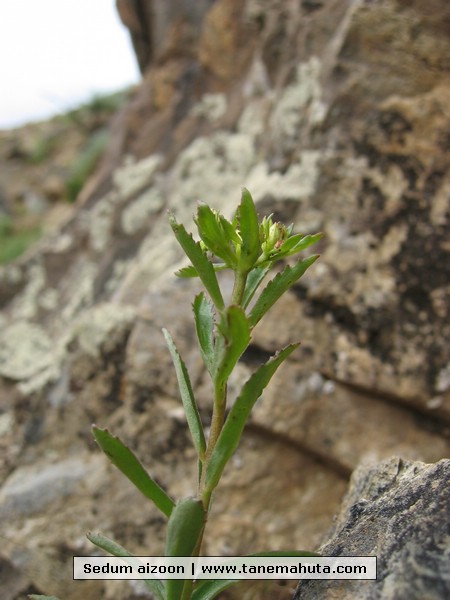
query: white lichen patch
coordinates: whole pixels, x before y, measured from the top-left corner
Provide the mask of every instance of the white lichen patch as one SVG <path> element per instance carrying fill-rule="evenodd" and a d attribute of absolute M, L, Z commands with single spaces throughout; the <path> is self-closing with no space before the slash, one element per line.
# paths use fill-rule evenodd
<path fill-rule="evenodd" d="M 67 252 L 73 245 L 75 240 L 72 234 L 65 232 L 51 235 L 47 238 L 46 242 L 43 242 L 44 248 L 47 247 L 52 252 L 57 254 Z"/>
<path fill-rule="evenodd" d="M 70 275 L 71 289 L 71 294 L 69 299 L 61 313 L 62 319 L 65 323 L 74 317 L 81 308 L 92 305 L 94 295 L 94 284 L 95 278 L 98 272 L 98 267 L 94 264 L 90 262 L 79 262 L 72 270 Z"/>
<path fill-rule="evenodd" d="M 278 171 L 269 172 L 269 165 L 265 162 L 261 162 L 255 166 L 249 174 L 247 179 L 248 183 L 248 187 L 256 200 L 268 194 L 277 199 L 291 198 L 300 200 L 311 196 L 315 190 L 319 173 L 319 168 L 320 152 L 311 150 L 302 152 L 300 158 L 300 162 L 292 164 L 284 174 Z"/>
<path fill-rule="evenodd" d="M 186 259 L 183 259 L 182 264 L 176 264 L 180 249 L 175 239 L 166 237 L 162 235 L 154 238 L 150 234 L 143 244 L 139 252 L 139 263 L 141 272 L 145 274 L 150 287 L 159 289 L 162 285 L 162 281 L 168 281 L 173 280 L 173 273 L 183 266 L 186 266 Z"/>
<path fill-rule="evenodd" d="M 357 313 L 361 310 L 367 310 L 369 307 L 378 309 L 384 306 L 394 303 L 397 299 L 397 289 L 395 277 L 388 269 L 368 269 L 366 273 L 360 273 L 356 274 L 351 294 L 354 299 L 354 312 Z"/>
<path fill-rule="evenodd" d="M 438 392 L 447 392 L 450 388 L 450 363 L 440 370 L 436 378 L 435 389 Z"/>
<path fill-rule="evenodd" d="M 297 135 L 300 126 L 305 119 L 309 124 L 319 124 L 326 115 L 326 107 L 322 100 L 322 90 L 320 82 L 321 63 L 317 57 L 312 57 L 309 61 L 298 66 L 295 82 L 284 89 L 281 97 L 276 103 L 270 121 L 270 126 L 277 137 L 291 138 Z"/>
<path fill-rule="evenodd" d="M 402 224 L 391 227 L 383 238 L 378 250 L 379 260 L 381 264 L 391 262 L 392 258 L 399 254 L 402 246 L 408 235 L 408 228 L 407 224 Z"/>
<path fill-rule="evenodd" d="M 141 243 L 138 253 L 129 264 L 121 279 L 117 284 L 113 297 L 115 301 L 127 304 L 138 304 L 140 299 L 147 291 L 149 287 L 160 289 L 162 280 L 168 280 L 173 281 L 175 270 L 187 265 L 185 259 L 179 266 L 176 261 L 180 260 L 181 250 L 174 236 L 167 235 L 168 226 L 165 214 L 164 226 L 160 228 L 156 225 L 154 230 Z M 179 214 L 177 209 L 177 219 Z"/>
<path fill-rule="evenodd" d="M 433 200 L 431 207 L 430 216 L 431 222 L 435 227 L 447 225 L 448 223 L 448 215 L 450 212 L 450 181 L 445 181 L 443 185 L 438 190 Z"/>
<path fill-rule="evenodd" d="M 45 369 L 29 379 L 26 380 L 19 383 L 17 387 L 24 396 L 39 392 L 49 384 L 57 381 L 60 376 L 61 370 L 61 362 L 64 356 L 64 343 L 60 343 L 55 346 L 53 350 L 53 360 Z"/>
<path fill-rule="evenodd" d="M 162 156 L 153 154 L 143 160 L 126 164 L 122 167 L 116 170 L 113 177 L 113 181 L 118 191 L 123 198 L 127 198 L 140 191 L 150 185 L 156 172 L 158 171 L 162 161 Z"/>
<path fill-rule="evenodd" d="M 152 187 L 142 194 L 128 206 L 124 210 L 121 217 L 121 227 L 125 234 L 131 235 L 145 228 L 150 230 L 151 226 L 151 216 L 160 211 L 164 204 L 164 200 L 158 188 Z"/>
<path fill-rule="evenodd" d="M 89 229 L 90 246 L 94 251 L 99 253 L 105 250 L 111 238 L 112 232 L 112 227 L 114 215 L 114 206 L 106 200 L 101 200 L 95 205 L 94 209 L 88 212 L 85 216 Z"/>
<path fill-rule="evenodd" d="M 73 333 L 73 339 L 77 340 L 79 346 L 83 353 L 90 357 L 95 358 L 99 357 L 102 352 L 107 352 L 113 349 L 117 344 L 118 340 L 122 339 L 125 332 L 128 331 L 134 321 L 136 312 L 133 307 L 109 303 L 103 303 L 85 312 L 77 321 L 74 326 Z"/>
<path fill-rule="evenodd" d="M 238 132 L 249 135 L 255 138 L 263 134 L 266 127 L 265 118 L 268 111 L 268 102 L 267 97 L 251 101 L 243 111 L 239 119 L 238 126 Z"/>
<path fill-rule="evenodd" d="M 227 107 L 227 100 L 225 94 L 204 94 L 196 105 L 192 108 L 192 115 L 202 117 L 213 123 L 222 117 L 226 113 Z"/>
<path fill-rule="evenodd" d="M 269 94 L 271 97 L 270 82 L 266 67 L 260 56 L 256 55 L 254 59 L 246 80 L 243 85 L 243 93 L 247 98 L 259 96 L 264 96 L 266 99 Z"/>
<path fill-rule="evenodd" d="M 133 262 L 131 258 L 130 260 L 117 260 L 114 262 L 112 274 L 108 280 L 105 284 L 105 292 L 110 295 L 114 293 L 120 285 L 122 281 L 126 276 L 128 270 Z"/>
<path fill-rule="evenodd" d="M 38 300 L 39 306 L 45 310 L 50 311 L 54 310 L 57 308 L 60 295 L 59 296 L 59 291 L 53 288 L 49 288 L 44 290 L 40 296 Z"/>
<path fill-rule="evenodd" d="M 132 307 L 113 304 L 102 304 L 83 313 L 76 323 L 55 341 L 40 326 L 24 321 L 18 321 L 0 331 L 2 342 L 0 349 L 0 375 L 18 382 L 20 391 L 26 395 L 40 390 L 50 383 L 58 380 L 61 374 L 62 365 L 67 353 L 68 344 L 73 340 L 77 340 L 84 353 L 91 357 L 97 357 L 102 350 L 106 352 L 114 347 L 130 327 L 135 317 L 135 311 Z"/>
<path fill-rule="evenodd" d="M 46 285 L 46 274 L 44 268 L 39 264 L 35 264 L 30 267 L 28 277 L 28 283 L 15 300 L 13 312 L 13 318 L 18 320 L 21 319 L 31 319 L 36 316 L 38 308 L 38 301 L 39 297 Z"/>
<path fill-rule="evenodd" d="M 373 183 L 378 187 L 386 201 L 383 211 L 388 216 L 395 215 L 402 206 L 402 198 L 409 184 L 400 168 L 396 165 L 391 165 L 386 172 L 381 172 L 381 170 L 376 168 L 368 169 L 368 173 Z"/>
<path fill-rule="evenodd" d="M 17 265 L 13 264 L 9 264 L 5 265 L 0 265 L 0 281 L 6 285 L 10 285 L 13 286 L 19 283 L 22 279 L 22 271 Z"/>
<path fill-rule="evenodd" d="M 25 321 L 19 321 L 13 323 L 2 330 L 0 333 L 2 340 L 0 347 L 0 375 L 18 381 L 22 381 L 28 379 L 45 370 L 54 363 L 53 346 L 52 341 L 42 328 L 34 324 L 29 323 Z"/>
<path fill-rule="evenodd" d="M 255 162 L 255 154 L 252 136 L 240 133 L 231 134 L 221 131 L 207 137 L 197 138 L 182 152 L 169 176 L 172 187 L 170 191 L 171 207 L 175 210 L 180 221 L 191 219 L 193 204 L 200 199 L 214 206 L 214 199 L 211 194 L 217 199 L 224 214 L 229 208 L 234 207 L 240 189 L 246 181 L 248 172 Z"/>
<path fill-rule="evenodd" d="M 13 427 L 14 419 L 12 412 L 6 412 L 0 415 L 0 437 L 1 437 L 8 434 L 12 432 Z"/>

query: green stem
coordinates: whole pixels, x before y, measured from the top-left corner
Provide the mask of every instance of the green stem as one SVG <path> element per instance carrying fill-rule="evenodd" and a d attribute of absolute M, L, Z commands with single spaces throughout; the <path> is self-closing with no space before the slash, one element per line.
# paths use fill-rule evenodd
<path fill-rule="evenodd" d="M 225 414 L 227 395 L 227 384 L 219 386 L 216 386 L 214 397 L 213 413 L 212 417 L 210 434 L 206 451 L 206 457 L 208 460 L 214 448 L 223 426 Z"/>
<path fill-rule="evenodd" d="M 231 304 L 241 306 L 248 274 L 248 272 L 244 272 L 236 271 L 235 276 L 234 286 L 231 299 Z"/>
<path fill-rule="evenodd" d="M 212 494 L 212 490 L 205 491 L 205 480 L 208 463 L 216 444 L 222 430 L 225 418 L 227 391 L 227 385 L 226 383 L 219 386 L 215 384 L 213 409 L 210 432 L 201 471 L 198 491 L 198 495 L 202 500 L 204 507 L 206 516 L 209 510 Z M 234 285 L 231 300 L 231 304 L 241 306 L 246 284 L 248 272 L 244 272 L 236 271 Z M 190 600 L 192 593 L 193 584 L 192 580 L 186 580 L 185 582 L 180 600 Z M 203 528 L 196 547 L 193 556 L 199 556 L 202 544 L 204 529 Z"/>
<path fill-rule="evenodd" d="M 190 600 L 192 595 L 193 581 L 194 580 L 189 579 L 185 580 L 180 600 Z"/>
<path fill-rule="evenodd" d="M 208 462 L 211 456 L 222 429 L 225 418 L 227 391 L 227 385 L 224 386 L 216 387 L 214 394 L 213 412 L 212 416 L 210 432 L 205 453 L 205 458 L 203 463 L 202 474 L 199 487 L 199 494 L 202 498 L 206 512 L 208 510 L 211 496 L 211 492 L 205 495 L 204 490 L 204 485 Z"/>

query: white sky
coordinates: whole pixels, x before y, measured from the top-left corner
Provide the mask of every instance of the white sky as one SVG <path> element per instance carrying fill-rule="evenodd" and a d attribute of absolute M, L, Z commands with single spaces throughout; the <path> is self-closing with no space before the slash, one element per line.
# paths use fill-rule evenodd
<path fill-rule="evenodd" d="M 0 128 L 10 128 L 29 121 L 42 119 L 88 100 L 98 93 L 118 90 L 139 80 L 139 72 L 127 31 L 120 20 L 115 7 L 115 0 L 0 0 Z"/>

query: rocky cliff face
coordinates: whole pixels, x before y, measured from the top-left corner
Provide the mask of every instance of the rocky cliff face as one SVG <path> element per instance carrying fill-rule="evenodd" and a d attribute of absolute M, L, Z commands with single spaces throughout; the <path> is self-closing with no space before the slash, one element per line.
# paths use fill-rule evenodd
<path fill-rule="evenodd" d="M 294 600 L 333 600 L 355 598 L 369 600 L 392 598 L 426 598 L 432 600 L 447 598 L 449 589 L 450 567 L 448 559 L 448 511 L 450 472 L 450 461 L 446 459 L 430 465 L 393 458 L 382 462 L 375 466 L 358 468 L 353 475 L 350 489 L 344 501 L 329 540 L 321 548 L 321 553 L 326 556 L 377 556 L 377 579 L 364 581 L 346 580 L 308 580 L 300 583 Z"/>
<path fill-rule="evenodd" d="M 142 84 L 115 120 L 106 157 L 80 197 L 75 215 L 57 232 L 44 240 L 31 256 L 1 269 L 0 432 L 2 486 L 0 492 L 3 585 L 2 597 L 14 600 L 33 590 L 67 598 L 141 598 L 144 592 L 124 582 L 72 582 L 71 555 L 94 552 L 83 536 L 86 530 L 98 527 L 138 554 L 159 554 L 163 547 L 163 522 L 106 462 L 92 442 L 89 425 L 94 421 L 120 434 L 174 497 L 193 492 L 192 450 L 161 328 L 169 327 L 200 391 L 201 411 L 209 412 L 209 389 L 194 342 L 190 304 L 197 289 L 195 282 L 176 280 L 171 273 L 180 266 L 181 254 L 168 228 L 166 209 L 174 210 L 179 221 L 189 224 L 199 198 L 230 215 L 238 201 L 242 184 L 251 190 L 261 214 L 271 212 L 303 233 L 324 230 L 320 261 L 254 332 L 252 347 L 235 376 L 243 380 L 256 363 L 289 341 L 301 339 L 303 344 L 264 394 L 214 505 L 207 554 L 243 554 L 265 548 L 315 548 L 321 543 L 346 489 L 350 473 L 360 463 L 372 463 L 392 456 L 432 463 L 448 455 L 450 414 L 449 322 L 450 70 L 450 13 L 446 1 L 293 1 L 223 0 L 194 2 L 118 1 L 119 12 L 132 33 L 143 74 Z M 294 588 L 246 585 L 223 598 L 291 598 Z"/>
<path fill-rule="evenodd" d="M 127 90 L 115 93 L 92 97 L 89 102 L 70 110 L 47 121 L 31 123 L 9 130 L 0 130 L 0 265 L 9 262 L 21 255 L 34 241 L 58 228 L 73 215 L 73 202 L 94 170 L 109 139 L 109 125 L 112 116 L 127 99 Z"/>

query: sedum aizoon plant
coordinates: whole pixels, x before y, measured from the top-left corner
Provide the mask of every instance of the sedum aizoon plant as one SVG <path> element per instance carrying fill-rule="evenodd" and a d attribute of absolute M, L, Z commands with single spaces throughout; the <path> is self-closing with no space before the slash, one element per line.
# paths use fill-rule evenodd
<path fill-rule="evenodd" d="M 236 449 L 253 407 L 279 366 L 289 357 L 299 344 L 293 343 L 283 348 L 257 369 L 243 385 L 232 406 L 227 406 L 227 387 L 229 378 L 238 361 L 249 345 L 253 329 L 276 302 L 305 272 L 318 258 L 317 254 L 304 258 L 298 258 L 292 266 L 287 265 L 266 282 L 267 276 L 277 262 L 297 254 L 313 245 L 321 238 L 321 234 L 309 235 L 294 234 L 292 225 L 287 227 L 268 216 L 259 221 L 252 197 L 248 190 L 243 189 L 241 201 L 231 222 L 205 204 L 200 204 L 195 219 L 200 241 L 196 242 L 190 233 L 170 215 L 170 224 L 176 238 L 191 263 L 176 274 L 180 277 L 199 277 L 206 291 L 196 296 L 193 305 L 194 321 L 201 355 L 212 382 L 213 393 L 211 421 L 206 428 L 202 422 L 187 369 L 169 332 L 163 331 L 175 368 L 181 398 L 197 455 L 198 471 L 196 496 L 181 499 L 176 502 L 152 478 L 132 451 L 106 429 L 93 426 L 93 434 L 98 444 L 112 462 L 168 519 L 165 553 L 168 557 L 201 555 L 203 535 L 214 491 L 218 485 L 225 467 Z M 237 580 L 183 580 L 175 579 L 163 581 L 149 579 L 144 581 L 157 600 L 211 600 Z M 112 555 L 123 557 L 132 556 L 127 550 L 99 533 L 89 533 L 88 538 L 95 544 Z M 234 286 L 228 304 L 223 295 L 216 273 L 228 268 L 234 273 Z M 315 556 L 314 553 L 288 551 L 285 555 Z M 281 552 L 264 552 L 257 556 L 281 555 Z"/>

